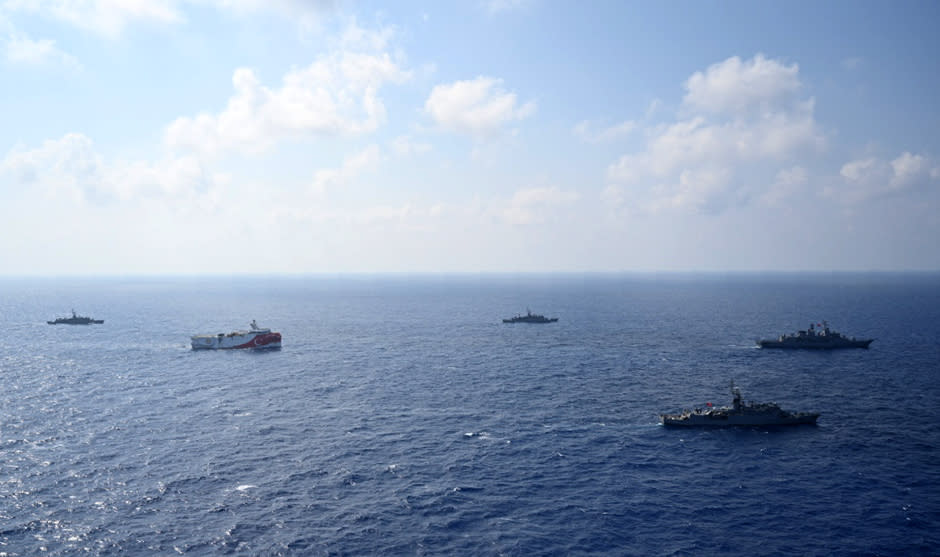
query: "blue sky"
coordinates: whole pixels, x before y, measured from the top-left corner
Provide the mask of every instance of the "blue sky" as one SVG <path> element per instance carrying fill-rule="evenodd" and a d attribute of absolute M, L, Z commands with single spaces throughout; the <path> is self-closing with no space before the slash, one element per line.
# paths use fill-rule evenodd
<path fill-rule="evenodd" d="M 0 0 L 0 214 L 8 234 L 0 252 L 0 275 L 406 272 L 940 270 L 940 113 L 938 71 L 940 5 L 935 2 L 574 2 L 527 0 L 441 2 L 380 2 L 273 0 Z"/>

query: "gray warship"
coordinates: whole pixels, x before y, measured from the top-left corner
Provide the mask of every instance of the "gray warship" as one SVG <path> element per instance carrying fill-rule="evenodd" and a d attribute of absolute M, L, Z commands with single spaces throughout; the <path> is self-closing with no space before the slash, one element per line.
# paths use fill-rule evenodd
<path fill-rule="evenodd" d="M 820 413 L 800 412 L 791 412 L 781 409 L 776 403 L 743 403 L 739 389 L 731 381 L 731 390 L 733 397 L 732 407 L 709 407 L 705 409 L 685 410 L 678 414 L 660 414 L 662 425 L 677 427 L 723 427 L 746 426 L 785 426 L 807 424 L 815 425 Z"/>
<path fill-rule="evenodd" d="M 846 337 L 840 333 L 830 329 L 827 322 L 821 324 L 822 330 L 816 329 L 812 322 L 807 330 L 801 330 L 794 334 L 784 334 L 774 340 L 758 340 L 757 344 L 762 348 L 795 349 L 829 349 L 852 348 L 863 348 L 867 349 L 874 339 L 860 339 Z"/>
<path fill-rule="evenodd" d="M 77 315 L 73 308 L 71 317 L 61 317 L 57 318 L 53 321 L 47 321 L 47 324 L 53 325 L 62 324 L 76 325 L 99 324 L 103 324 L 105 320 L 97 320 L 90 317 L 80 316 Z"/>
<path fill-rule="evenodd" d="M 503 323 L 550 323 L 559 321 L 557 317 L 549 318 L 539 314 L 533 314 L 527 307 L 527 312 L 524 316 L 520 314 L 508 319 L 502 319 Z"/>

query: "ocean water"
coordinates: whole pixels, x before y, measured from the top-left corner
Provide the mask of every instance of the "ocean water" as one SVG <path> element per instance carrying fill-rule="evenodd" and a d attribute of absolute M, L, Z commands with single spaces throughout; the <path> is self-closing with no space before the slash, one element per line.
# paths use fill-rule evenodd
<path fill-rule="evenodd" d="M 790 275 L 663 275 L 343 276 L 217 278 L 0 279 L 0 555 L 937 555 L 940 543 L 940 274 L 794 274 Z M 709 403 L 728 404 L 732 378 L 748 400 L 777 402 L 786 409 L 822 412 L 818 425 L 778 430 L 671 430 L 658 425 L 658 414 Z M 759 350 L 754 342 L 825 320 L 849 336 L 877 338 L 869 350 L 806 352 Z M 188 336 L 245 328 L 251 319 L 283 333 L 283 349 L 276 351 L 191 351 Z M 95 326 L 49 326 L 44 321 L 72 310 L 106 320 Z M 549 325 L 503 324 L 500 319 L 527 309 L 561 318 Z"/>

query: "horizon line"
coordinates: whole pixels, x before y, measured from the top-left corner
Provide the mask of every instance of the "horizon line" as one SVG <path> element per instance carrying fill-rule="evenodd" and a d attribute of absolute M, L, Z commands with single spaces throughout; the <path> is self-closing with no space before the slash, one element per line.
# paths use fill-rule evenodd
<path fill-rule="evenodd" d="M 786 270 L 692 270 L 593 270 L 485 271 L 430 271 L 426 270 L 406 271 L 330 271 L 276 272 L 223 272 L 121 273 L 27 274 L 10 274 L 0 273 L 0 279 L 104 279 L 127 278 L 294 278 L 317 277 L 321 278 L 340 277 L 375 277 L 379 276 L 400 277 L 415 276 L 419 277 L 444 276 L 466 277 L 473 276 L 489 276 L 493 277 L 524 276 L 645 276 L 653 275 L 676 276 L 702 275 L 706 276 L 729 275 L 895 275 L 903 274 L 918 275 L 940 274 L 940 269 L 838 269 L 820 270 L 816 269 Z"/>

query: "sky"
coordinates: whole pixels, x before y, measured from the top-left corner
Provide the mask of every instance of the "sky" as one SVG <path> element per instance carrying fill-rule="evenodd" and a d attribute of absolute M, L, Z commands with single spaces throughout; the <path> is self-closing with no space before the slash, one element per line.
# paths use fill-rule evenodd
<path fill-rule="evenodd" d="M 0 223 L 0 276 L 339 273 L 904 271 L 940 270 L 940 5 L 934 1 L 628 1 L 496 0 L 363 2 L 347 0 L 0 0 Z"/>

